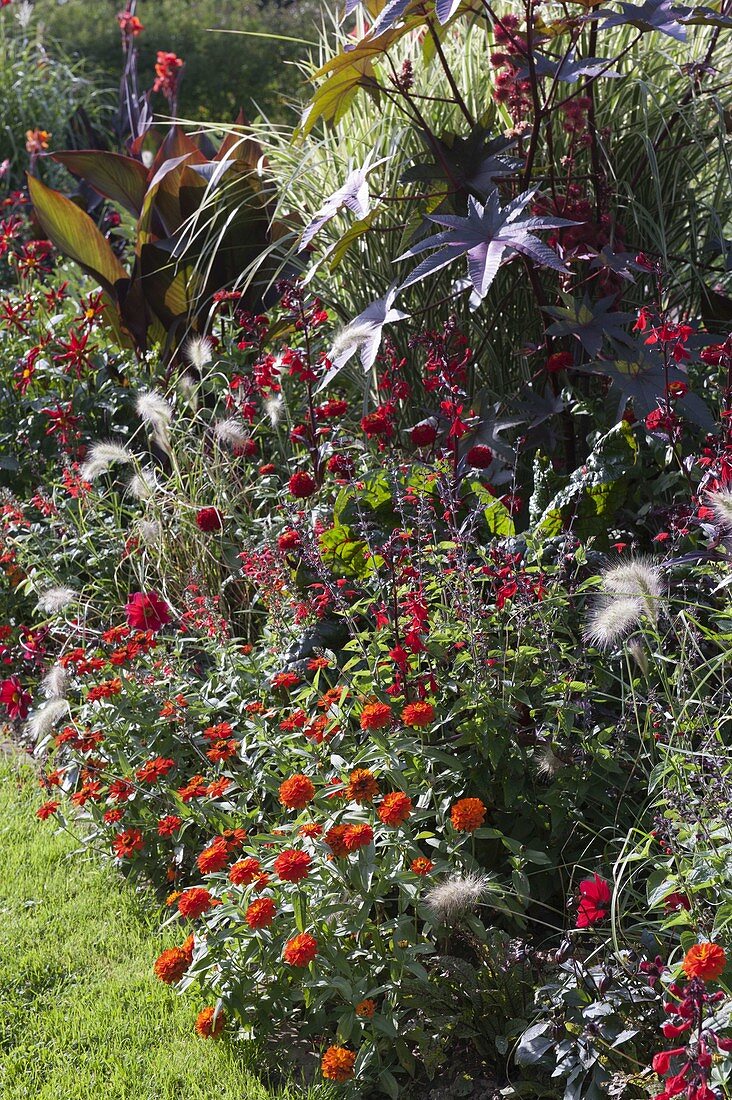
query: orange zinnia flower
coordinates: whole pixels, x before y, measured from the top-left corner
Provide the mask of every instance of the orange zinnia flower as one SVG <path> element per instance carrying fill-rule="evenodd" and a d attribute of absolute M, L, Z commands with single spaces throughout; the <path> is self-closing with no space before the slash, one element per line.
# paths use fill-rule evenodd
<path fill-rule="evenodd" d="M 190 964 L 190 959 L 186 951 L 180 947 L 173 947 L 162 952 L 154 964 L 154 972 L 157 978 L 168 985 L 178 982 L 186 972 Z"/>
<path fill-rule="evenodd" d="M 279 797 L 281 804 L 287 808 L 296 809 L 302 809 L 311 802 L 315 794 L 315 787 L 311 780 L 304 774 L 296 774 L 283 782 L 279 788 Z"/>
<path fill-rule="evenodd" d="M 212 1007 L 208 1007 L 200 1012 L 196 1020 L 195 1027 L 197 1034 L 203 1038 L 217 1037 L 224 1028 L 226 1020 L 224 1012 L 220 1011 L 216 1015 L 216 1010 Z"/>
<path fill-rule="evenodd" d="M 274 870 L 282 881 L 298 882 L 307 877 L 312 858 L 308 853 L 292 849 L 286 849 L 274 860 Z"/>
<path fill-rule="evenodd" d="M 248 885 L 261 875 L 262 871 L 260 862 L 253 857 L 249 857 L 236 863 L 230 868 L 229 875 L 230 881 L 236 885 Z"/>
<path fill-rule="evenodd" d="M 286 943 L 283 952 L 283 960 L 292 966 L 303 967 L 308 966 L 316 956 L 318 951 L 317 941 L 312 935 L 302 932 Z"/>
<path fill-rule="evenodd" d="M 198 867 L 202 874 L 208 874 L 222 870 L 228 862 L 229 856 L 228 846 L 226 840 L 222 837 L 218 837 L 200 853 L 196 861 Z"/>
<path fill-rule="evenodd" d="M 356 769 L 350 773 L 348 786 L 346 790 L 346 796 L 349 800 L 361 803 L 374 800 L 373 799 L 379 791 L 378 784 L 372 772 L 366 769 Z"/>
<path fill-rule="evenodd" d="M 183 892 L 178 899 L 178 908 L 181 916 L 195 919 L 212 908 L 216 901 L 205 887 L 191 887 Z"/>
<path fill-rule="evenodd" d="M 430 725 L 434 719 L 435 715 L 435 709 L 432 704 L 425 702 L 418 702 L 406 705 L 400 714 L 405 725 L 416 728 L 424 728 Z"/>
<path fill-rule="evenodd" d="M 376 1008 L 376 1002 L 372 999 L 366 998 L 355 1005 L 355 1013 L 358 1017 L 371 1019 L 374 1016 Z"/>
<path fill-rule="evenodd" d="M 324 1078 L 339 1083 L 343 1083 L 353 1078 L 356 1054 L 343 1047 L 333 1045 L 328 1048 L 323 1056 L 321 1064 L 321 1071 Z"/>
<path fill-rule="evenodd" d="M 720 945 L 709 942 L 702 942 L 691 947 L 686 954 L 682 965 L 685 973 L 690 979 L 698 978 L 707 981 L 717 979 L 726 967 L 726 955 L 724 950 Z"/>
<path fill-rule="evenodd" d="M 326 832 L 324 839 L 325 842 L 331 850 L 334 857 L 342 857 L 347 855 L 348 851 L 344 842 L 344 836 L 348 829 L 347 825 L 336 825 Z"/>
<path fill-rule="evenodd" d="M 420 856 L 411 861 L 410 869 L 413 873 L 421 876 L 425 876 L 431 872 L 434 866 L 433 862 L 426 857 Z"/>
<path fill-rule="evenodd" d="M 262 898 L 256 900 L 249 905 L 245 914 L 245 920 L 252 930 L 267 927 L 271 924 L 276 914 L 276 907 L 274 901 L 269 898 Z"/>
<path fill-rule="evenodd" d="M 343 842 L 344 846 L 349 853 L 356 851 L 361 848 L 367 846 L 372 842 L 374 834 L 371 825 L 365 824 L 354 824 L 347 826 L 343 836 Z"/>
<path fill-rule="evenodd" d="M 404 792 L 393 792 L 385 796 L 378 810 L 379 819 L 385 824 L 391 826 L 397 826 L 403 823 L 410 815 L 412 811 L 412 800 Z"/>
<path fill-rule="evenodd" d="M 451 819 L 453 827 L 458 831 L 473 832 L 483 824 L 487 810 L 483 802 L 477 798 L 465 798 L 455 803 L 451 810 Z"/>
<path fill-rule="evenodd" d="M 392 710 L 386 703 L 375 702 L 365 706 L 360 717 L 360 725 L 362 730 L 379 730 L 385 727 L 391 723 L 393 716 Z"/>

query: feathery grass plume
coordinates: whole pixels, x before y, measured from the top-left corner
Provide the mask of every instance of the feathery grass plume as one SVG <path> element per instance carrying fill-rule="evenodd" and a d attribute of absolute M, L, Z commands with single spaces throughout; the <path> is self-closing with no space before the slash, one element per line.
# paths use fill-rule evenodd
<path fill-rule="evenodd" d="M 85 481 L 92 481 L 104 474 L 117 462 L 127 464 L 132 463 L 135 458 L 134 454 L 125 446 L 112 441 L 95 443 L 91 448 L 83 465 L 80 470 L 80 477 Z"/>
<path fill-rule="evenodd" d="M 545 779 L 552 779 L 561 772 L 565 765 L 563 761 L 555 755 L 551 746 L 547 744 L 540 748 L 534 757 L 534 761 L 538 775 Z"/>
<path fill-rule="evenodd" d="M 656 600 L 662 595 L 663 589 L 662 570 L 650 558 L 638 558 L 631 561 L 613 566 L 602 575 L 601 588 L 604 593 L 615 596 Z"/>
<path fill-rule="evenodd" d="M 357 323 L 353 322 L 335 334 L 328 356 L 330 360 L 334 361 L 346 354 L 352 354 L 363 345 L 374 338 L 375 327 L 373 323 L 365 322 Z"/>
<path fill-rule="evenodd" d="M 46 590 L 39 594 L 37 605 L 38 609 L 48 614 L 54 614 L 64 609 L 74 602 L 78 599 L 78 594 L 74 589 L 64 586 L 58 586 Z"/>
<path fill-rule="evenodd" d="M 432 916 L 441 923 L 449 923 L 454 922 L 475 909 L 491 883 L 489 876 L 474 871 L 462 875 L 454 874 L 428 890 L 425 896 L 425 902 Z"/>
<path fill-rule="evenodd" d="M 282 417 L 284 409 L 284 403 L 281 397 L 270 397 L 264 403 L 264 408 L 272 427 L 276 427 Z"/>
<path fill-rule="evenodd" d="M 213 360 L 213 345 L 209 337 L 198 335 L 192 335 L 185 343 L 183 349 L 183 356 L 188 363 L 198 371 L 202 371 L 205 366 Z"/>
<path fill-rule="evenodd" d="M 64 698 L 54 698 L 35 711 L 29 718 L 26 724 L 27 733 L 36 742 L 45 737 L 54 727 L 61 718 L 69 713 L 69 704 Z"/>
<path fill-rule="evenodd" d="M 138 529 L 143 543 L 149 547 L 153 547 L 159 544 L 162 538 L 162 528 L 160 523 L 155 520 L 141 520 L 138 525 Z"/>
<path fill-rule="evenodd" d="M 623 637 L 639 623 L 646 609 L 645 601 L 638 597 L 617 597 L 613 599 L 602 598 L 596 603 L 590 614 L 584 634 L 585 639 L 599 649 L 607 649 Z"/>
<path fill-rule="evenodd" d="M 131 495 L 136 499 L 142 501 L 150 500 L 160 488 L 160 483 L 153 469 L 146 467 L 132 477 L 128 483 L 127 488 Z"/>
<path fill-rule="evenodd" d="M 68 680 L 68 674 L 66 669 L 60 664 L 54 664 L 42 681 L 42 687 L 43 693 L 47 699 L 61 699 L 65 697 Z"/>
<path fill-rule="evenodd" d="M 250 434 L 242 422 L 234 417 L 219 421 L 214 425 L 213 430 L 214 436 L 220 444 L 232 447 L 243 446 L 249 441 Z"/>
<path fill-rule="evenodd" d="M 151 426 L 154 431 L 165 431 L 172 420 L 173 412 L 172 408 L 162 395 L 154 391 L 143 391 L 137 397 L 135 408 L 138 414 L 143 421 Z"/>
<path fill-rule="evenodd" d="M 732 530 L 732 491 L 728 489 L 722 489 L 715 492 L 710 492 L 707 497 L 708 503 L 712 508 L 718 523 L 724 528 L 728 530 Z"/>
<path fill-rule="evenodd" d="M 635 661 L 641 674 L 646 677 L 648 673 L 648 658 L 646 650 L 640 637 L 634 637 L 629 640 L 627 644 L 627 649 Z"/>

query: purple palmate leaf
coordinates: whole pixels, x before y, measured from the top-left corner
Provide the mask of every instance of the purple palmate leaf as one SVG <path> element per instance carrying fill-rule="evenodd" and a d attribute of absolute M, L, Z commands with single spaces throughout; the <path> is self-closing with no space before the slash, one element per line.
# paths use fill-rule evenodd
<path fill-rule="evenodd" d="M 383 326 L 406 319 L 410 315 L 392 307 L 397 294 L 396 284 L 392 284 L 386 294 L 381 298 L 373 302 L 360 314 L 346 326 L 336 338 L 328 356 L 332 365 L 318 386 L 318 392 L 326 387 L 335 377 L 350 359 L 358 352 L 364 372 L 370 370 L 375 360 L 381 342 Z"/>
<path fill-rule="evenodd" d="M 619 72 L 609 68 L 611 61 L 607 59 L 594 57 L 576 58 L 574 51 L 569 51 L 563 59 L 557 62 L 541 54 L 534 54 L 534 65 L 537 75 L 550 77 L 555 80 L 570 83 L 576 83 L 581 77 L 596 77 L 601 75 L 608 78 L 617 78 L 621 76 Z M 529 74 L 529 67 L 525 67 L 520 70 L 518 76 L 524 80 Z"/>
<path fill-rule="evenodd" d="M 621 13 L 604 10 L 595 10 L 590 18 L 604 20 L 600 29 L 607 29 L 618 26 L 631 25 L 644 32 L 654 31 L 665 34 L 680 41 L 686 41 L 686 31 L 679 20 L 692 14 L 692 9 L 674 2 L 674 0 L 646 0 L 641 4 L 634 4 L 620 0 Z"/>
<path fill-rule="evenodd" d="M 417 243 L 395 262 L 431 249 L 437 250 L 417 266 L 398 289 L 403 290 L 445 267 L 463 255 L 467 257 L 469 280 L 479 300 L 484 298 L 502 263 L 519 252 L 537 264 L 565 273 L 567 268 L 554 251 L 533 234 L 538 231 L 581 224 L 567 219 L 540 217 L 522 217 L 522 212 L 537 192 L 532 190 L 523 193 L 504 207 L 500 206 L 498 193 L 491 194 L 484 205 L 471 196 L 468 200 L 468 217 L 448 215 L 430 215 L 428 220 L 445 227 L 444 231 Z"/>
<path fill-rule="evenodd" d="M 371 164 L 368 157 L 363 166 L 350 172 L 344 184 L 325 201 L 303 232 L 298 251 L 305 249 L 322 227 L 334 217 L 344 205 L 359 217 L 365 217 L 370 208 L 370 204 L 367 178 L 370 172 L 389 158 L 383 158 Z"/>

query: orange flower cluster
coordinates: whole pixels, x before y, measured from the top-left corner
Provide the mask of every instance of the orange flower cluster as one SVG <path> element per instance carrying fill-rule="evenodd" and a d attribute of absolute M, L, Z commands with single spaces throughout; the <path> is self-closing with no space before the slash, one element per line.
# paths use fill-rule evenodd
<path fill-rule="evenodd" d="M 270 898 L 262 898 L 256 900 L 249 905 L 245 913 L 245 920 L 249 927 L 254 930 L 270 926 L 276 914 L 276 907 L 274 901 Z"/>
<path fill-rule="evenodd" d="M 359 803 L 370 802 L 379 792 L 378 784 L 372 772 L 366 769 L 356 769 L 350 773 L 348 785 L 345 792 L 348 799 Z"/>
<path fill-rule="evenodd" d="M 412 811 L 412 800 L 403 792 L 393 792 L 385 796 L 378 810 L 378 816 L 382 823 L 391 826 L 399 826 L 409 817 Z"/>
<path fill-rule="evenodd" d="M 310 865 L 312 861 L 308 853 L 294 849 L 286 849 L 274 860 L 274 869 L 279 878 L 284 881 L 299 882 L 308 876 Z"/>
<path fill-rule="evenodd" d="M 191 887 L 184 891 L 178 899 L 178 908 L 180 915 L 186 918 L 195 919 L 207 912 L 217 903 L 209 891 L 203 887 Z"/>
<path fill-rule="evenodd" d="M 362 730 L 379 730 L 389 725 L 394 717 L 391 708 L 386 704 L 378 702 L 374 702 L 365 706 L 360 717 L 360 726 Z"/>
<path fill-rule="evenodd" d="M 194 943 L 194 936 L 189 936 L 182 946 L 173 947 L 162 952 L 154 964 L 154 972 L 157 978 L 167 984 L 174 984 L 182 978 L 192 962 Z"/>
<path fill-rule="evenodd" d="M 230 881 L 235 885 L 249 885 L 262 875 L 262 868 L 260 863 L 255 857 L 247 857 L 247 858 L 234 864 L 230 869 L 229 874 Z"/>
<path fill-rule="evenodd" d="M 425 728 L 433 722 L 435 715 L 435 709 L 432 704 L 425 702 L 417 702 L 406 705 L 401 714 L 403 723 L 407 726 L 415 728 Z"/>

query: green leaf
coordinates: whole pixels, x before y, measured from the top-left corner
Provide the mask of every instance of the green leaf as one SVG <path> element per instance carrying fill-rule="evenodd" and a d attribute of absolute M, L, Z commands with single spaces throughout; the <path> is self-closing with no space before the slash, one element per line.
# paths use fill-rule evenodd
<path fill-rule="evenodd" d="M 127 283 L 128 274 L 91 218 L 73 202 L 29 174 L 27 178 L 30 197 L 44 233 L 61 252 L 76 263 L 102 286 L 116 302 L 119 295 L 118 283 Z"/>

